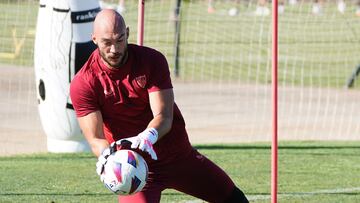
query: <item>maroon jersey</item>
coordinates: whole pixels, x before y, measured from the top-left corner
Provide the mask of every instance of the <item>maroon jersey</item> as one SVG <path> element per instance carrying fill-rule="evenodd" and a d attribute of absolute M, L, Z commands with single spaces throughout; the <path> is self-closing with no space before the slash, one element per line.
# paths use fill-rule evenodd
<path fill-rule="evenodd" d="M 169 69 L 166 59 L 160 52 L 150 48 L 129 44 L 128 47 L 128 59 L 125 65 L 117 69 L 111 69 L 107 68 L 101 59 L 98 48 L 94 51 L 82 68 L 76 75 L 71 83 L 70 90 L 71 99 L 75 110 L 78 117 L 82 117 L 92 112 L 99 110 L 103 118 L 103 127 L 105 136 L 109 143 L 123 138 L 135 136 L 144 130 L 153 118 L 149 100 L 149 93 L 152 92 L 172 88 Z M 187 150 L 191 148 L 185 128 L 185 122 L 176 104 L 174 104 L 174 116 L 171 130 L 153 146 L 158 156 L 159 160 L 174 155 L 182 150 Z M 144 157 L 149 161 L 149 157 Z"/>

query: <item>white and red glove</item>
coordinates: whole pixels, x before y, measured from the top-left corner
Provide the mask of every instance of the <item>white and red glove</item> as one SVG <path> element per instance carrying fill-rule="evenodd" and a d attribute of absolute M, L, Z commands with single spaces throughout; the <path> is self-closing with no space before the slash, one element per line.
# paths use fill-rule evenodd
<path fill-rule="evenodd" d="M 125 147 L 129 144 L 128 143 L 127 141 L 117 141 L 119 142 L 115 142 L 111 143 L 109 147 L 103 150 L 99 157 L 98 156 L 98 160 L 96 164 L 96 171 L 99 176 L 103 173 L 104 167 L 107 161 L 107 159 L 109 156 L 122 148 L 127 148 Z"/>
<path fill-rule="evenodd" d="M 117 148 L 114 141 L 108 148 L 104 149 L 98 158 L 98 160 L 96 164 L 96 171 L 99 176 L 103 173 L 104 167 L 107 161 L 107 158 L 112 154 L 117 151 Z"/>
<path fill-rule="evenodd" d="M 156 153 L 153 148 L 153 144 L 155 144 L 158 138 L 158 133 L 156 129 L 154 128 L 147 128 L 142 132 L 137 135 L 137 136 L 126 138 L 116 141 L 116 145 L 121 144 L 121 142 L 125 140 L 131 142 L 131 148 L 135 149 L 138 148 L 143 151 L 147 152 L 151 157 L 153 160 L 157 160 L 157 156 Z"/>
<path fill-rule="evenodd" d="M 156 153 L 153 148 L 153 144 L 157 141 L 158 137 L 158 133 L 156 129 L 154 128 L 148 128 L 136 136 L 122 139 L 119 140 L 110 144 L 110 146 L 104 150 L 98 158 L 98 160 L 96 164 L 96 171 L 99 176 L 103 173 L 104 167 L 107 161 L 107 158 L 112 154 L 118 150 L 125 146 L 130 142 L 131 144 L 131 148 L 135 149 L 138 148 L 143 151 L 147 152 L 151 157 L 152 159 L 157 160 L 157 156 Z"/>
<path fill-rule="evenodd" d="M 101 179 L 101 174 L 103 173 L 104 167 L 107 161 L 107 158 L 111 155 L 111 151 L 110 147 L 103 150 L 103 151 L 99 157 L 98 156 L 98 160 L 96 164 L 96 171 L 97 173 L 100 177 Z"/>

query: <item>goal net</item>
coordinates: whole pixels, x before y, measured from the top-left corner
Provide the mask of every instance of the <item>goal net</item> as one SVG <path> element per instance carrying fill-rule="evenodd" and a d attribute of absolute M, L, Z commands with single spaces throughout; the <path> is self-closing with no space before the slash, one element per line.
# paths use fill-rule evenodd
<path fill-rule="evenodd" d="M 191 139 L 200 142 L 222 142 L 269 141 L 271 136 L 271 3 L 261 4 L 261 1 L 223 1 L 219 0 L 205 1 L 181 1 L 179 15 L 174 14 L 178 5 L 176 1 L 155 1 L 146 1 L 144 44 L 158 49 L 165 53 L 173 72 L 178 72 L 178 77 L 174 76 L 176 99 L 183 111 Z M 355 76 L 351 89 L 347 86 L 349 80 L 359 65 L 360 61 L 358 54 L 360 50 L 359 36 L 360 24 L 359 8 L 356 1 L 299 1 L 279 1 L 279 71 L 279 140 L 358 140 L 359 128 L 358 122 L 360 109 L 356 99 L 360 94 Z M 136 28 L 130 10 L 124 14 L 132 28 Z M 180 24 L 176 30 L 176 19 Z"/>

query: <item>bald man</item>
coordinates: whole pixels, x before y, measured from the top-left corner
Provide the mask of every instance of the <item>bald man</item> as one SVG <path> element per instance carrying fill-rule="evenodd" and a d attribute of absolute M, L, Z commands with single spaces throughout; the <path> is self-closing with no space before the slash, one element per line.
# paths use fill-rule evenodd
<path fill-rule="evenodd" d="M 248 201 L 242 191 L 238 188 L 224 171 L 196 150 L 190 145 L 185 127 L 185 123 L 180 111 L 174 101 L 174 97 L 168 64 L 164 56 L 159 52 L 151 48 L 128 44 L 129 29 L 126 25 L 122 16 L 113 10 L 105 9 L 100 12 L 95 19 L 92 40 L 98 47 L 92 54 L 82 68 L 76 75 L 71 83 L 70 91 L 72 102 L 76 112 L 80 126 L 95 155 L 98 156 L 97 169 L 98 174 L 101 175 L 108 156 L 122 146 L 125 140 L 131 143 L 131 147 L 142 155 L 148 163 L 149 169 L 148 181 L 143 190 L 133 195 L 125 196 L 119 196 L 119 202 L 146 203 L 160 203 L 161 193 L 164 189 L 171 188 L 185 193 L 209 202 L 233 202 L 239 203 Z"/>

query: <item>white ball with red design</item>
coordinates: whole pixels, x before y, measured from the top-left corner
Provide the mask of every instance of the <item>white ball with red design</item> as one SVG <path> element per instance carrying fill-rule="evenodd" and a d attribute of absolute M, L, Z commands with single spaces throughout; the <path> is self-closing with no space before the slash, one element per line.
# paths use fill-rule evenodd
<path fill-rule="evenodd" d="M 107 158 L 107 162 L 105 165 L 103 174 L 101 176 L 102 181 L 107 188 L 114 193 L 120 195 L 129 195 L 134 194 L 142 190 L 146 183 L 148 176 L 148 168 L 147 164 L 141 155 L 133 151 L 129 150 L 118 150 Z"/>

